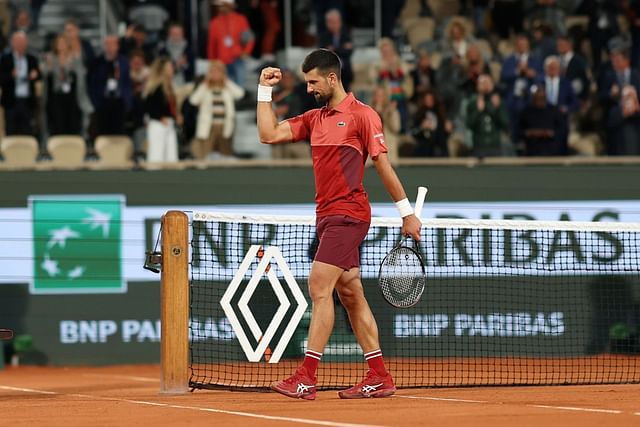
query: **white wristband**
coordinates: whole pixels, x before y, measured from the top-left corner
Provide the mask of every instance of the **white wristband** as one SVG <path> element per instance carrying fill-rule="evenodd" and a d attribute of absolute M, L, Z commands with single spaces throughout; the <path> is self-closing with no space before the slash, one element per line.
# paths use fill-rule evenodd
<path fill-rule="evenodd" d="M 408 198 L 406 198 L 396 202 L 395 203 L 395 204 L 402 218 L 413 214 L 414 213 Z"/>
<path fill-rule="evenodd" d="M 257 101 L 260 102 L 271 102 L 272 100 L 272 95 L 273 87 L 269 86 L 258 85 L 257 97 Z"/>

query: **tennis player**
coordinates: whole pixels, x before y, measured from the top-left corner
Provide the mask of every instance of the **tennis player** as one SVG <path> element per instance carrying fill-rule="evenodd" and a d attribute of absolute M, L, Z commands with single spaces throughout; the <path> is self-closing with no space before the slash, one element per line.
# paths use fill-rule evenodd
<path fill-rule="evenodd" d="M 271 105 L 272 88 L 281 80 L 281 69 L 271 67 L 262 69 L 260 76 L 257 99 L 257 125 L 261 143 L 272 144 L 309 140 L 311 144 L 316 191 L 316 226 L 319 243 L 308 281 L 312 310 L 307 349 L 303 363 L 290 378 L 271 384 L 272 389 L 289 397 L 313 400 L 316 395 L 316 371 L 333 328 L 335 316 L 333 294 L 334 288 L 348 313 L 351 325 L 369 366 L 366 377 L 362 382 L 338 393 L 341 398 L 387 397 L 393 394 L 396 389 L 391 375 L 386 370 L 379 342 L 377 325 L 364 294 L 359 268 L 359 248 L 369 229 L 371 213 L 367 195 L 362 184 L 365 162 L 369 154 L 385 187 L 395 202 L 403 219 L 402 233 L 419 241 L 421 224 L 414 214 L 402 185 L 389 162 L 380 118 L 374 110 L 356 99 L 352 93 L 346 93 L 341 82 L 341 64 L 337 55 L 326 49 L 318 49 L 308 54 L 302 65 L 308 93 L 314 96 L 320 107 L 284 121 L 278 122 Z"/>

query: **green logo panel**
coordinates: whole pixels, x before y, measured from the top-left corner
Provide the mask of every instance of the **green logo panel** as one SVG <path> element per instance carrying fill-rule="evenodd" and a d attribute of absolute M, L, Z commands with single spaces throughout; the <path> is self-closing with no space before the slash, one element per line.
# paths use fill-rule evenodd
<path fill-rule="evenodd" d="M 97 293 L 119 293 L 126 292 L 126 284 L 122 276 L 122 264 L 121 233 L 123 196 L 86 195 L 88 196 L 34 196 L 30 198 L 33 228 L 33 279 L 30 289 L 33 294 Z"/>

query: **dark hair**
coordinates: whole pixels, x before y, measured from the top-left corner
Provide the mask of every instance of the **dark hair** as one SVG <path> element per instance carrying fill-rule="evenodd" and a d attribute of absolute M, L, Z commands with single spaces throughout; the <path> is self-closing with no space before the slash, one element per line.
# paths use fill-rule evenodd
<path fill-rule="evenodd" d="M 335 73 L 338 79 L 341 80 L 341 62 L 338 56 L 333 52 L 327 49 L 316 49 L 307 55 L 302 65 L 302 69 L 303 73 L 307 73 L 316 68 L 323 76 L 327 76 L 331 72 Z"/>

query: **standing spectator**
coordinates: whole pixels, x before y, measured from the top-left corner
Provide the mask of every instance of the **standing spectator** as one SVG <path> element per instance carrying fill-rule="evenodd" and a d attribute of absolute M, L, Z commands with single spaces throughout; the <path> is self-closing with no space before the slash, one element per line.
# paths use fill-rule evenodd
<path fill-rule="evenodd" d="M 536 1 L 532 8 L 526 13 L 526 20 L 529 24 L 529 28 L 534 28 L 537 23 L 543 23 L 549 28 L 551 33 L 555 36 L 566 33 L 565 14 L 558 4 L 557 0 L 536 0 Z"/>
<path fill-rule="evenodd" d="M 390 95 L 391 99 L 396 102 L 401 119 L 401 130 L 404 134 L 408 126 L 408 101 L 413 95 L 413 82 L 410 76 L 409 67 L 400 57 L 392 40 L 387 38 L 381 38 L 378 44 L 381 57 L 381 62 L 377 70 L 377 83 L 385 88 Z"/>
<path fill-rule="evenodd" d="M 431 89 L 422 94 L 416 113 L 413 119 L 413 124 L 412 133 L 416 141 L 414 156 L 419 157 L 449 157 L 448 148 L 447 144 L 448 136 L 451 132 L 453 128 L 452 123 L 447 119 L 444 107 L 438 100 L 435 94 Z"/>
<path fill-rule="evenodd" d="M 86 71 L 80 59 L 72 54 L 66 38 L 61 34 L 55 38 L 53 46 L 53 53 L 47 56 L 45 72 L 45 80 L 46 112 L 49 135 L 81 135 L 83 131 L 83 117 L 87 116 L 94 110 L 87 95 L 86 84 Z"/>
<path fill-rule="evenodd" d="M 262 17 L 263 27 L 263 32 L 261 37 L 260 58 L 263 63 L 269 63 L 275 61 L 275 51 L 278 34 L 281 32 L 282 26 L 279 10 L 278 1 L 276 0 L 259 0 L 259 10 Z"/>
<path fill-rule="evenodd" d="M 566 154 L 566 141 L 559 141 L 558 136 L 564 131 L 562 115 L 556 106 L 549 104 L 543 87 L 537 87 L 532 96 L 532 101 L 530 105 L 525 108 L 519 121 L 520 133 L 522 139 L 525 145 L 525 156 L 558 156 Z"/>
<path fill-rule="evenodd" d="M 589 16 L 589 20 L 587 32 L 591 43 L 591 48 L 593 69 L 596 74 L 600 73 L 600 69 L 602 64 L 602 53 L 607 47 L 609 40 L 619 34 L 619 27 L 617 19 L 619 11 L 619 5 L 617 1 L 605 0 L 583 0 L 575 13 Z"/>
<path fill-rule="evenodd" d="M 80 30 L 76 20 L 70 19 L 64 23 L 64 35 L 70 47 L 71 54 L 81 60 L 85 68 L 88 69 L 92 65 L 95 58 L 95 54 L 91 43 L 87 40 L 80 38 Z"/>
<path fill-rule="evenodd" d="M 199 107 L 196 129 L 196 136 L 191 147 L 193 156 L 197 159 L 206 159 L 212 152 L 217 153 L 214 157 L 230 158 L 233 156 L 232 141 L 235 124 L 235 106 L 234 102 L 244 96 L 244 89 L 227 78 L 226 67 L 222 61 L 214 60 L 210 62 L 206 78 L 198 86 L 189 99 L 190 104 Z"/>
<path fill-rule="evenodd" d="M 609 155 L 640 155 L 640 110 L 638 102 L 638 95 L 640 91 L 640 72 L 631 68 L 628 52 L 622 51 L 612 51 L 611 56 L 612 69 L 607 70 L 603 78 L 599 96 L 606 109 L 605 115 L 606 119 L 605 125 L 607 130 L 607 147 Z"/>
<path fill-rule="evenodd" d="M 512 32 L 517 34 L 522 32 L 523 28 L 523 20 L 524 16 L 523 9 L 523 0 L 495 0 L 491 15 L 494 28 L 498 34 L 500 38 L 505 39 L 509 38 Z"/>
<path fill-rule="evenodd" d="M 120 50 L 123 55 L 129 56 L 131 52 L 135 50 L 144 52 L 145 56 L 145 63 L 150 64 L 155 57 L 152 44 L 148 43 L 146 29 L 140 24 L 133 24 L 128 26 L 125 34 L 120 41 Z"/>
<path fill-rule="evenodd" d="M 591 81 L 589 75 L 588 66 L 584 58 L 574 52 L 571 40 L 566 36 L 558 36 L 556 46 L 560 62 L 560 72 L 563 77 L 570 81 L 575 94 L 580 99 L 584 102 L 589 98 Z"/>
<path fill-rule="evenodd" d="M 545 77 L 544 84 L 547 104 L 557 107 L 561 115 L 561 130 L 557 133 L 555 137 L 558 143 L 562 148 L 562 154 L 567 154 L 568 150 L 569 115 L 577 111 L 579 106 L 578 99 L 575 95 L 570 80 L 560 76 L 560 59 L 556 56 L 549 56 L 545 61 L 544 65 L 545 71 Z"/>
<path fill-rule="evenodd" d="M 218 7 L 218 14 L 210 21 L 209 28 L 208 46 L 207 48 L 209 60 L 219 59 L 226 65 L 228 76 L 238 85 L 244 87 L 246 76 L 246 69 L 245 58 L 251 54 L 255 43 L 254 35 L 245 16 L 234 11 L 235 4 L 235 0 L 214 0 L 214 4 Z"/>
<path fill-rule="evenodd" d="M 384 141 L 388 149 L 388 156 L 392 164 L 396 164 L 398 160 L 399 145 L 399 135 L 401 128 L 400 115 L 395 101 L 392 101 L 384 87 L 378 87 L 374 90 L 371 103 L 371 107 L 377 112 L 381 119 L 383 127 Z"/>
<path fill-rule="evenodd" d="M 299 82 L 294 72 L 288 69 L 282 69 L 282 78 L 276 91 L 273 96 L 273 104 L 277 118 L 281 121 L 303 114 L 307 109 L 304 101 L 308 99 L 308 95 L 297 90 Z M 295 144 L 274 144 L 272 147 L 272 157 L 277 159 L 288 158 L 310 158 L 310 147 L 308 143 L 297 143 Z"/>
<path fill-rule="evenodd" d="M 16 31 L 11 38 L 11 49 L 0 57 L 0 74 L 1 104 L 4 109 L 6 134 L 11 135 L 19 134 L 34 135 L 35 124 L 33 119 L 37 116 L 36 109 L 36 103 L 35 82 L 41 78 L 37 60 L 34 56 L 27 53 L 28 41 L 26 34 L 21 31 Z"/>
<path fill-rule="evenodd" d="M 142 152 L 145 139 L 146 128 L 145 127 L 145 104 L 143 94 L 145 86 L 149 76 L 149 68 L 145 62 L 144 52 L 140 51 L 133 51 L 130 55 L 129 61 L 130 69 L 130 76 L 132 84 L 132 104 L 130 112 L 127 116 L 125 128 L 127 134 L 131 135 L 135 146 L 136 152 Z"/>
<path fill-rule="evenodd" d="M 518 120 L 522 112 L 528 103 L 528 95 L 530 86 L 535 83 L 541 83 L 543 78 L 543 69 L 541 60 L 537 57 L 531 54 L 529 40 L 526 35 L 521 34 L 516 37 L 515 52 L 511 56 L 507 57 L 503 63 L 501 74 L 501 83 L 503 87 L 510 121 L 512 142 L 517 139 Z"/>
<path fill-rule="evenodd" d="M 115 135 L 124 134 L 124 126 L 126 114 L 130 111 L 132 103 L 132 86 L 127 58 L 119 53 L 119 42 L 117 37 L 113 35 L 107 35 L 103 43 L 104 51 L 102 55 L 96 58 L 90 70 L 89 77 L 89 94 L 95 110 L 94 116 L 95 124 L 94 132 L 98 135 Z"/>
<path fill-rule="evenodd" d="M 319 39 L 318 46 L 329 49 L 337 54 L 341 61 L 342 66 L 341 73 L 343 85 L 347 92 L 353 79 L 353 74 L 351 62 L 351 57 L 353 50 L 353 45 L 350 33 L 343 25 L 342 17 L 338 9 L 330 9 L 325 15 L 326 31 L 319 34 Z"/>
<path fill-rule="evenodd" d="M 468 48 L 473 41 L 473 37 L 467 33 L 467 29 L 461 20 L 456 18 L 452 18 L 447 26 L 445 33 L 446 35 L 443 39 L 439 50 L 445 55 L 456 55 L 460 58 L 464 58 Z"/>
<path fill-rule="evenodd" d="M 503 104 L 498 93 L 494 92 L 494 85 L 490 75 L 484 74 L 478 77 L 477 88 L 477 94 L 471 96 L 466 105 L 466 124 L 471 133 L 473 146 L 472 151 L 474 156 L 478 157 L 495 156 L 501 156 L 505 154 L 502 144 L 502 133 L 507 130 L 508 124 L 508 118 Z"/>
<path fill-rule="evenodd" d="M 28 39 L 29 50 L 36 56 L 40 56 L 45 50 L 45 39 L 38 33 L 37 29 L 33 26 L 30 13 L 28 10 L 18 10 L 14 19 L 14 31 L 21 31 L 25 33 Z"/>
<path fill-rule="evenodd" d="M 422 95 L 428 91 L 434 89 L 436 86 L 436 70 L 432 67 L 429 53 L 425 50 L 420 50 L 418 53 L 418 58 L 416 66 L 411 73 L 411 77 L 413 81 L 414 93 L 412 100 L 414 104 L 419 102 L 422 98 Z"/>
<path fill-rule="evenodd" d="M 175 123 L 179 121 L 175 94 L 172 86 L 173 72 L 173 65 L 168 58 L 158 58 L 151 64 L 149 77 L 145 86 L 143 94 L 145 102 L 145 109 L 149 118 L 147 126 L 147 162 L 178 162 L 178 147 Z"/>
<path fill-rule="evenodd" d="M 174 76 L 174 86 L 178 87 L 193 80 L 194 76 L 194 58 L 189 47 L 184 35 L 184 28 L 178 23 L 172 23 L 169 27 L 166 41 L 162 45 L 159 50 L 159 55 L 170 58 L 174 66 L 175 71 Z"/>

